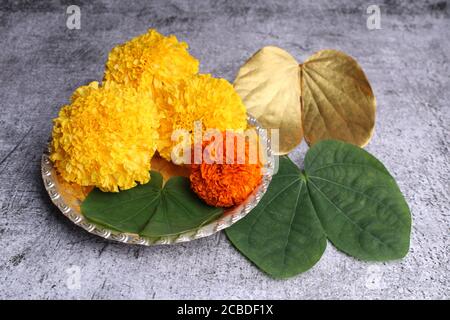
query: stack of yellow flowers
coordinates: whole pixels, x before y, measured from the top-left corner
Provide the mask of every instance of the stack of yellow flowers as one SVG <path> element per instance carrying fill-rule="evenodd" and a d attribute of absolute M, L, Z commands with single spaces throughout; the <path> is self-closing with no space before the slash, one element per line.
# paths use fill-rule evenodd
<path fill-rule="evenodd" d="M 246 119 L 246 110 L 240 98 L 228 81 L 198 74 L 199 62 L 189 54 L 187 43 L 179 42 L 174 35 L 166 37 L 153 30 L 148 32 L 112 49 L 108 57 L 103 84 L 95 82 L 77 89 L 72 96 L 70 104 L 63 107 L 54 122 L 51 159 L 60 175 L 67 181 L 84 186 L 96 186 L 102 190 L 115 192 L 131 188 L 138 183 L 147 183 L 150 178 L 150 161 L 156 150 L 165 158 L 170 160 L 171 150 L 175 143 L 171 139 L 172 131 L 176 129 L 192 130 L 194 121 L 201 120 L 204 128 L 231 129 L 245 129 L 247 124 Z"/>

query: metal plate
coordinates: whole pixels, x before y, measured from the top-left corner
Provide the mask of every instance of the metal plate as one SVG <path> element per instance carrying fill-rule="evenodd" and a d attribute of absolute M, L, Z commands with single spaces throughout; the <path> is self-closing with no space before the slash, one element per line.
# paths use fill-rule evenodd
<path fill-rule="evenodd" d="M 43 182 L 52 202 L 57 206 L 62 213 L 74 223 L 91 233 L 107 239 L 113 240 L 129 244 L 149 245 L 171 244 L 190 241 L 211 235 L 230 226 L 247 215 L 258 203 L 266 191 L 271 180 L 274 170 L 274 160 L 271 149 L 270 139 L 254 118 L 248 115 L 248 125 L 255 128 L 261 140 L 265 141 L 267 158 L 263 168 L 263 178 L 261 183 L 243 203 L 239 205 L 225 210 L 222 216 L 206 225 L 202 226 L 195 230 L 181 233 L 176 235 L 171 235 L 154 238 L 145 237 L 130 233 L 124 233 L 115 231 L 89 221 L 82 215 L 80 208 L 82 200 L 86 195 L 88 191 L 82 187 L 64 182 L 57 174 L 52 162 L 49 158 L 49 152 L 47 149 L 43 154 L 41 162 L 41 167 Z"/>

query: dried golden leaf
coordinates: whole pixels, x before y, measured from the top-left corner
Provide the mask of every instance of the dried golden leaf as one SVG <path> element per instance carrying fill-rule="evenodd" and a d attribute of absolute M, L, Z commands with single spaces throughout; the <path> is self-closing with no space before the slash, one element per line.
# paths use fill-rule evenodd
<path fill-rule="evenodd" d="M 253 55 L 241 68 L 236 78 L 234 86 L 246 105 L 249 113 L 255 116 L 264 128 L 279 128 L 280 142 L 278 154 L 286 154 L 298 145 L 304 135 L 308 144 L 313 144 L 317 141 L 328 138 L 342 140 L 360 146 L 366 145 L 374 132 L 376 101 L 369 83 L 362 69 L 354 59 L 344 53 L 334 50 L 326 50 L 320 51 L 309 58 L 303 64 L 298 65 L 295 59 L 287 52 L 277 47 L 265 47 Z"/>
<path fill-rule="evenodd" d="M 247 108 L 248 112 L 258 119 L 262 126 L 267 129 L 274 128 L 279 129 L 279 150 L 275 151 L 279 154 L 286 154 L 298 145 L 301 141 L 303 136 L 301 122 L 300 87 L 300 70 L 297 62 L 288 52 L 276 47 L 264 47 L 253 55 L 240 69 L 235 81 L 234 86 Z"/>
<path fill-rule="evenodd" d="M 370 139 L 374 130 L 376 102 L 370 85 L 362 69 L 354 59 L 342 52 L 333 50 L 322 50 L 308 58 L 301 66 L 302 100 L 302 120 L 305 139 L 310 145 L 320 140 L 329 138 L 342 140 L 360 146 L 366 145 Z"/>

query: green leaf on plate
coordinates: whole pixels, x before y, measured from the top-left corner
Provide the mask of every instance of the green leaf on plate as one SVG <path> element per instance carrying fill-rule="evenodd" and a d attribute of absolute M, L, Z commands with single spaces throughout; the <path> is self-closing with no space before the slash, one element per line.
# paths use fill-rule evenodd
<path fill-rule="evenodd" d="M 161 192 L 160 200 L 158 206 L 141 233 L 142 235 L 152 237 L 175 234 L 197 228 L 211 221 L 219 216 L 223 214 L 223 208 L 213 207 L 206 204 L 196 195 L 191 191 L 189 179 L 182 177 L 172 177 L 165 185 Z"/>
<path fill-rule="evenodd" d="M 283 278 L 290 277 L 307 270 L 316 264 L 319 260 L 326 247 L 326 238 L 308 194 L 305 178 L 296 165 L 288 157 L 280 157 L 279 172 L 274 176 L 266 193 L 256 208 L 242 220 L 226 230 L 227 235 L 231 242 L 247 257 L 264 271 L 276 278 Z"/>
<path fill-rule="evenodd" d="M 182 177 L 171 177 L 163 187 L 163 179 L 160 173 L 152 171 L 150 183 L 137 186 L 131 189 L 115 193 L 103 192 L 95 188 L 87 197 L 81 206 L 81 211 L 86 218 L 94 222 L 122 232 L 134 233 L 150 237 L 157 237 L 175 234 L 198 228 L 219 216 L 223 213 L 223 209 L 209 206 L 204 203 L 191 191 L 188 178 Z"/>
<path fill-rule="evenodd" d="M 307 270 L 317 263 L 326 248 L 326 237 L 339 249 L 348 254 L 363 260 L 374 261 L 383 261 L 402 258 L 407 254 L 409 248 L 411 225 L 411 216 L 408 206 L 395 181 L 383 165 L 369 153 L 354 145 L 334 140 L 326 140 L 315 144 L 306 155 L 304 172 L 300 172 L 296 165 L 286 157 L 281 157 L 278 173 L 274 176 L 267 192 L 253 211 L 226 231 L 228 237 L 237 249 L 264 271 L 276 278 L 283 278 L 292 276 Z"/>

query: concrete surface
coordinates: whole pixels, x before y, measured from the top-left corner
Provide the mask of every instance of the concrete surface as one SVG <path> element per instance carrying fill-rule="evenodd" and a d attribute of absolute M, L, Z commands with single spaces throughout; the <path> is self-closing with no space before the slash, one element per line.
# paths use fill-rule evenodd
<path fill-rule="evenodd" d="M 450 40 L 449 2 L 440 0 L 418 1 L 228 1 L 71 1 L 2 1 L 0 8 L 0 298 L 217 298 L 271 298 L 308 299 L 329 298 L 450 299 L 450 218 L 449 186 L 450 72 L 449 68 Z M 323 47 L 341 49 L 358 59 L 371 82 L 378 101 L 376 132 L 367 149 L 381 159 L 396 178 L 410 206 L 413 216 L 413 228 L 410 253 L 403 261 L 375 264 L 358 261 L 339 252 L 329 245 L 321 261 L 311 271 L 285 281 L 274 281 L 254 267 L 230 245 L 223 234 L 185 244 L 168 247 L 140 247 L 113 243 L 89 234 L 66 220 L 50 202 L 41 182 L 39 161 L 51 129 L 51 121 L 76 87 L 101 78 L 108 51 L 115 45 L 145 31 L 154 26 L 164 33 L 173 33 L 190 44 L 192 53 L 200 59 L 202 71 L 232 80 L 240 65 L 257 49 L 268 44 L 282 47 L 301 60 Z M 66 29 L 66 7 L 77 3 L 81 9 L 81 30 Z M 377 3 L 381 9 L 381 30 L 368 30 L 366 8 Z M 306 148 L 304 144 L 291 155 L 300 166 Z M 80 286 L 72 281 L 78 269 L 81 273 Z"/>

